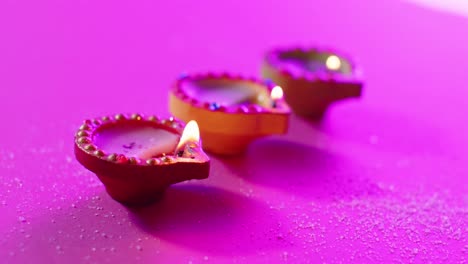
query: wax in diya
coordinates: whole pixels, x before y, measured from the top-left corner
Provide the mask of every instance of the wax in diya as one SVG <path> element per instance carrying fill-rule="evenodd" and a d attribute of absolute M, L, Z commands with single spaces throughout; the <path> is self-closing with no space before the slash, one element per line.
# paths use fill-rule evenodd
<path fill-rule="evenodd" d="M 194 119 L 198 122 L 203 140 L 203 148 L 207 151 L 217 154 L 226 155 L 232 155 L 244 152 L 252 141 L 265 136 L 276 134 L 283 134 L 287 132 L 290 112 L 289 108 L 283 99 L 283 90 L 270 82 L 264 82 L 257 79 L 249 79 L 238 76 L 234 76 L 227 74 L 221 74 L 217 75 L 208 73 L 195 75 L 184 75 L 177 80 L 170 92 L 169 99 L 170 112 L 176 117 L 185 121 Z"/>
<path fill-rule="evenodd" d="M 286 102 L 290 105 L 294 112 L 300 115 L 316 117 L 321 117 L 331 103 L 347 98 L 360 97 L 362 90 L 361 71 L 349 57 L 330 50 L 313 48 L 309 49 L 298 49 L 273 50 L 267 53 L 264 60 L 261 71 L 262 77 L 269 79 L 281 86 L 284 90 Z"/>
<path fill-rule="evenodd" d="M 112 198 L 126 205 L 141 205 L 150 203 L 157 199 L 166 188 L 172 184 L 193 179 L 205 179 L 209 176 L 210 159 L 202 150 L 198 127 L 195 121 L 190 122 L 184 127 L 183 123 L 173 118 L 163 119 L 153 116 L 146 118 L 138 114 L 134 114 L 128 117 L 119 113 L 113 117 L 106 117 L 85 121 L 78 131 L 75 137 L 75 154 L 78 161 L 85 167 L 96 174 L 105 186 L 107 191 Z"/>

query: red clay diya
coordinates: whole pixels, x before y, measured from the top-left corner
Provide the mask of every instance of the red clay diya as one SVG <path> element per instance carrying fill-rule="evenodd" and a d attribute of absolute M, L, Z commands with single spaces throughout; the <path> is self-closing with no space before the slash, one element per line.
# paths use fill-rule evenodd
<path fill-rule="evenodd" d="M 347 98 L 360 97 L 362 90 L 361 71 L 349 57 L 328 49 L 319 49 L 315 48 L 307 49 L 295 48 L 297 49 L 278 49 L 270 51 L 266 55 L 261 69 L 262 77 L 269 79 L 281 86 L 284 90 L 286 103 L 287 102 L 296 114 L 305 116 L 320 117 L 324 114 L 330 104 L 336 101 Z"/>
<path fill-rule="evenodd" d="M 238 76 L 234 76 L 227 74 L 208 74 L 187 75 L 181 76 L 175 83 L 170 91 L 169 100 L 169 108 L 171 113 L 178 118 L 185 121 L 195 119 L 200 126 L 201 135 L 204 141 L 203 150 L 222 155 L 231 155 L 243 153 L 252 141 L 265 136 L 276 134 L 285 134 L 288 129 L 290 110 L 283 98 L 282 88 L 270 82 L 264 82 L 257 79 L 249 79 Z"/>
<path fill-rule="evenodd" d="M 85 121 L 76 134 L 75 139 L 75 154 L 78 161 L 89 170 L 95 173 L 105 186 L 107 191 L 112 198 L 126 205 L 141 205 L 150 203 L 157 199 L 166 188 L 172 184 L 193 179 L 205 179 L 209 176 L 210 158 L 202 151 L 198 128 L 195 121 L 189 122 L 185 128 L 183 123 L 173 118 L 164 119 L 154 116 L 146 118 L 138 114 L 127 116 L 120 114 L 111 117 L 105 117 Z"/>

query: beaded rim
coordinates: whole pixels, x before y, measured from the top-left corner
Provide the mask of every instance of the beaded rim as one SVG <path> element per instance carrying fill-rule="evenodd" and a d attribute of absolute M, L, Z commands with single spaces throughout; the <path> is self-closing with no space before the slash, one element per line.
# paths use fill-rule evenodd
<path fill-rule="evenodd" d="M 271 50 L 265 54 L 265 61 L 271 66 L 280 72 L 281 74 L 293 79 L 311 82 L 328 82 L 351 83 L 362 83 L 362 70 L 359 65 L 346 54 L 342 52 L 326 47 L 319 47 L 315 46 L 308 48 L 301 47 L 289 48 L 279 48 Z M 351 71 L 350 75 L 345 75 L 338 72 L 331 72 L 327 74 L 319 74 L 309 71 L 304 71 L 300 74 L 295 74 L 282 65 L 280 55 L 291 52 L 296 52 L 305 55 L 309 54 L 313 52 L 320 54 L 326 53 L 327 54 L 332 54 L 345 61 L 350 65 Z"/>
<path fill-rule="evenodd" d="M 172 117 L 164 119 L 153 115 L 146 117 L 140 114 L 135 113 L 130 115 L 121 114 L 117 114 L 113 116 L 104 116 L 100 118 L 84 120 L 83 124 L 79 128 L 75 135 L 75 144 L 85 153 L 92 156 L 112 163 L 119 164 L 139 165 L 146 166 L 165 165 L 175 163 L 176 159 L 169 155 L 163 155 L 162 157 L 145 159 L 127 156 L 119 153 L 107 153 L 94 144 L 93 137 L 97 130 L 104 125 L 127 122 L 131 120 L 146 123 L 169 127 L 174 130 L 180 135 L 182 134 L 184 127 L 184 123 L 176 118 Z"/>
<path fill-rule="evenodd" d="M 276 100 L 275 99 L 276 107 L 266 107 L 258 104 L 242 105 L 228 105 L 230 106 L 221 105 L 216 102 L 204 102 L 188 95 L 186 91 L 183 87 L 183 83 L 187 81 L 214 80 L 226 80 L 232 82 L 245 82 L 256 85 L 270 94 L 273 89 L 277 85 L 270 80 L 264 80 L 254 77 L 248 78 L 240 75 L 223 72 L 224 73 L 217 73 L 207 72 L 209 73 L 185 74 L 181 74 L 173 86 L 173 94 L 178 98 L 190 104 L 195 107 L 204 109 L 211 112 L 234 113 L 252 114 L 269 113 L 286 113 L 290 112 L 289 107 L 283 98 Z"/>

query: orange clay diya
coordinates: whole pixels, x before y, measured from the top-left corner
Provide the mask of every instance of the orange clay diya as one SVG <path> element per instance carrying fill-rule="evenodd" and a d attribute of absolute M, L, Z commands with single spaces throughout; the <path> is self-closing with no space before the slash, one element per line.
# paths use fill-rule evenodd
<path fill-rule="evenodd" d="M 170 91 L 169 100 L 169 108 L 171 113 L 178 118 L 185 121 L 195 119 L 200 126 L 201 135 L 204 141 L 203 149 L 212 153 L 223 155 L 233 155 L 243 153 L 251 142 L 259 138 L 275 134 L 283 134 L 287 133 L 290 113 L 290 109 L 283 99 L 283 90 L 270 82 L 264 82 L 257 79 L 251 79 L 225 74 L 208 74 L 183 75 L 175 83 Z"/>
<path fill-rule="evenodd" d="M 315 48 L 307 49 L 295 48 L 297 49 L 279 49 L 268 52 L 265 57 L 261 71 L 262 77 L 269 79 L 281 86 L 284 90 L 286 103 L 287 102 L 296 114 L 305 116 L 318 117 L 322 117 L 331 103 L 344 99 L 361 96 L 363 84 L 361 78 L 361 71 L 352 60 L 348 57 L 332 50 Z"/>
<path fill-rule="evenodd" d="M 166 188 L 172 184 L 193 179 L 205 179 L 209 176 L 210 159 L 202 150 L 198 127 L 195 121 L 189 122 L 185 128 L 183 123 L 173 118 L 163 119 L 153 116 L 146 118 L 138 114 L 134 114 L 128 117 L 119 113 L 113 117 L 106 117 L 85 121 L 76 134 L 75 139 L 75 154 L 78 161 L 89 170 L 95 173 L 105 186 L 107 191 L 112 198 L 126 205 L 142 205 L 150 203 L 156 200 Z"/>

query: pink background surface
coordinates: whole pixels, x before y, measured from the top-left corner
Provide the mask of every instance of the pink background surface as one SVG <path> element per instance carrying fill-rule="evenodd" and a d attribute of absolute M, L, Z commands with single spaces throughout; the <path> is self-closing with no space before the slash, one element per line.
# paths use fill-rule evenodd
<path fill-rule="evenodd" d="M 468 98 L 468 17 L 401 1 L 165 1 L 27 1 L 1 0 L 0 6 L 0 109 L 3 113 L 0 134 L 0 260 L 9 263 L 146 262 L 150 263 L 251 262 L 374 263 L 379 262 L 466 263 L 467 252 Z M 245 156 L 232 159 L 213 158 L 210 179 L 172 186 L 162 201 L 149 208 L 129 210 L 111 199 L 95 176 L 75 161 L 73 153 L 73 134 L 83 119 L 121 112 L 167 115 L 167 89 L 178 73 L 210 70 L 257 75 L 263 51 L 277 45 L 306 45 L 314 43 L 323 44 L 355 55 L 365 70 L 366 84 L 363 98 L 334 105 L 320 126 L 293 116 L 289 135 L 258 140 Z"/>

